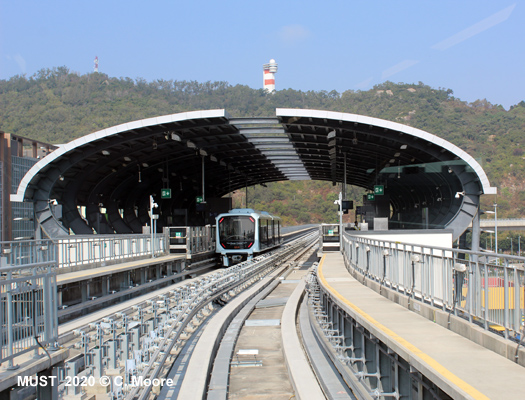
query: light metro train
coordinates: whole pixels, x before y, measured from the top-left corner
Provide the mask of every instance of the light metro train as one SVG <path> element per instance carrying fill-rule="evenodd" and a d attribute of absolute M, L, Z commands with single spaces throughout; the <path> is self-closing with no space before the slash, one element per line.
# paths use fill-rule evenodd
<path fill-rule="evenodd" d="M 232 209 L 230 212 L 221 214 L 216 217 L 216 252 L 221 254 L 223 266 L 228 267 L 243 261 L 248 260 L 258 255 L 263 252 L 281 245 L 282 241 L 281 228 L 281 219 L 266 212 L 261 212 L 246 208 L 247 209 Z"/>

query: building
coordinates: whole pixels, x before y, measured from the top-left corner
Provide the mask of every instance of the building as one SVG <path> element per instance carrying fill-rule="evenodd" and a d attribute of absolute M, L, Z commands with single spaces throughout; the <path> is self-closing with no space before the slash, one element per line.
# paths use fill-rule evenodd
<path fill-rule="evenodd" d="M 19 184 L 23 177 L 30 168 L 49 153 L 57 148 L 56 146 L 49 144 L 0 131 L 0 223 L 1 241 L 24 240 L 35 238 L 35 228 L 33 208 L 33 203 L 13 202 L 10 201 L 10 194 L 16 193 Z"/>

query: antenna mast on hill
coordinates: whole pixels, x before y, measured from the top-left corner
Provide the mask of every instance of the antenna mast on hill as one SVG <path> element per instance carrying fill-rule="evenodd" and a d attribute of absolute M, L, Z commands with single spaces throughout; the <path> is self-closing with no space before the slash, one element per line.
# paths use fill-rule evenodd
<path fill-rule="evenodd" d="M 98 60 L 98 56 L 96 56 L 94 62 L 94 72 L 97 72 L 98 74 L 98 65 L 99 67 Z"/>

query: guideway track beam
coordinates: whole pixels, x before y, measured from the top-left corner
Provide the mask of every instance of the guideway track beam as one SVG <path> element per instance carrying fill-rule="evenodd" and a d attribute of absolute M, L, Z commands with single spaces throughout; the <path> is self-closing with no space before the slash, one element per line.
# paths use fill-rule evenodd
<path fill-rule="evenodd" d="M 220 341 L 227 329 L 229 323 L 243 306 L 264 287 L 268 285 L 271 280 L 271 276 L 275 277 L 278 276 L 274 271 L 270 276 L 265 277 L 257 286 L 250 289 L 240 297 L 233 302 L 227 304 L 209 323 L 207 328 L 196 347 L 188 366 L 187 372 L 179 394 L 179 398 L 190 399 L 201 399 L 205 397 L 208 383 L 208 374 L 211 370 Z M 296 248 L 302 248 L 307 247 L 304 239 L 296 242 Z M 282 255 L 276 258 L 284 262 L 285 256 Z M 308 236 L 311 237 L 317 237 L 317 232 Z"/>
<path fill-rule="evenodd" d="M 253 297 L 233 319 L 228 328 L 221 342 L 214 361 L 207 396 L 207 400 L 226 400 L 230 394 L 230 363 L 232 362 L 233 352 L 242 330 L 244 322 L 251 314 L 260 300 L 266 297 L 275 290 L 285 276 L 292 272 L 291 267 L 295 265 L 295 261 L 289 261 L 285 266 L 280 268 L 272 273 L 273 281 L 264 288 L 260 293 Z M 312 250 L 313 243 L 304 246 L 303 250 L 293 257 L 296 261 Z"/>

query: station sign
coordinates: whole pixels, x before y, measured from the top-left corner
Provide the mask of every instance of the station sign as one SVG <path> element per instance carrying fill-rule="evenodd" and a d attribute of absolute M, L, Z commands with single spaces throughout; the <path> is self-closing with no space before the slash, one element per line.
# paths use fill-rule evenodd
<path fill-rule="evenodd" d="M 382 185 L 375 185 L 374 188 L 374 194 L 377 195 L 384 195 L 384 186 Z"/>
<path fill-rule="evenodd" d="M 367 200 L 370 201 L 374 201 L 375 199 L 375 194 L 373 193 L 367 193 Z"/>
<path fill-rule="evenodd" d="M 163 188 L 165 189 L 161 189 L 161 199 L 171 199 L 171 189 L 167 188 Z"/>

